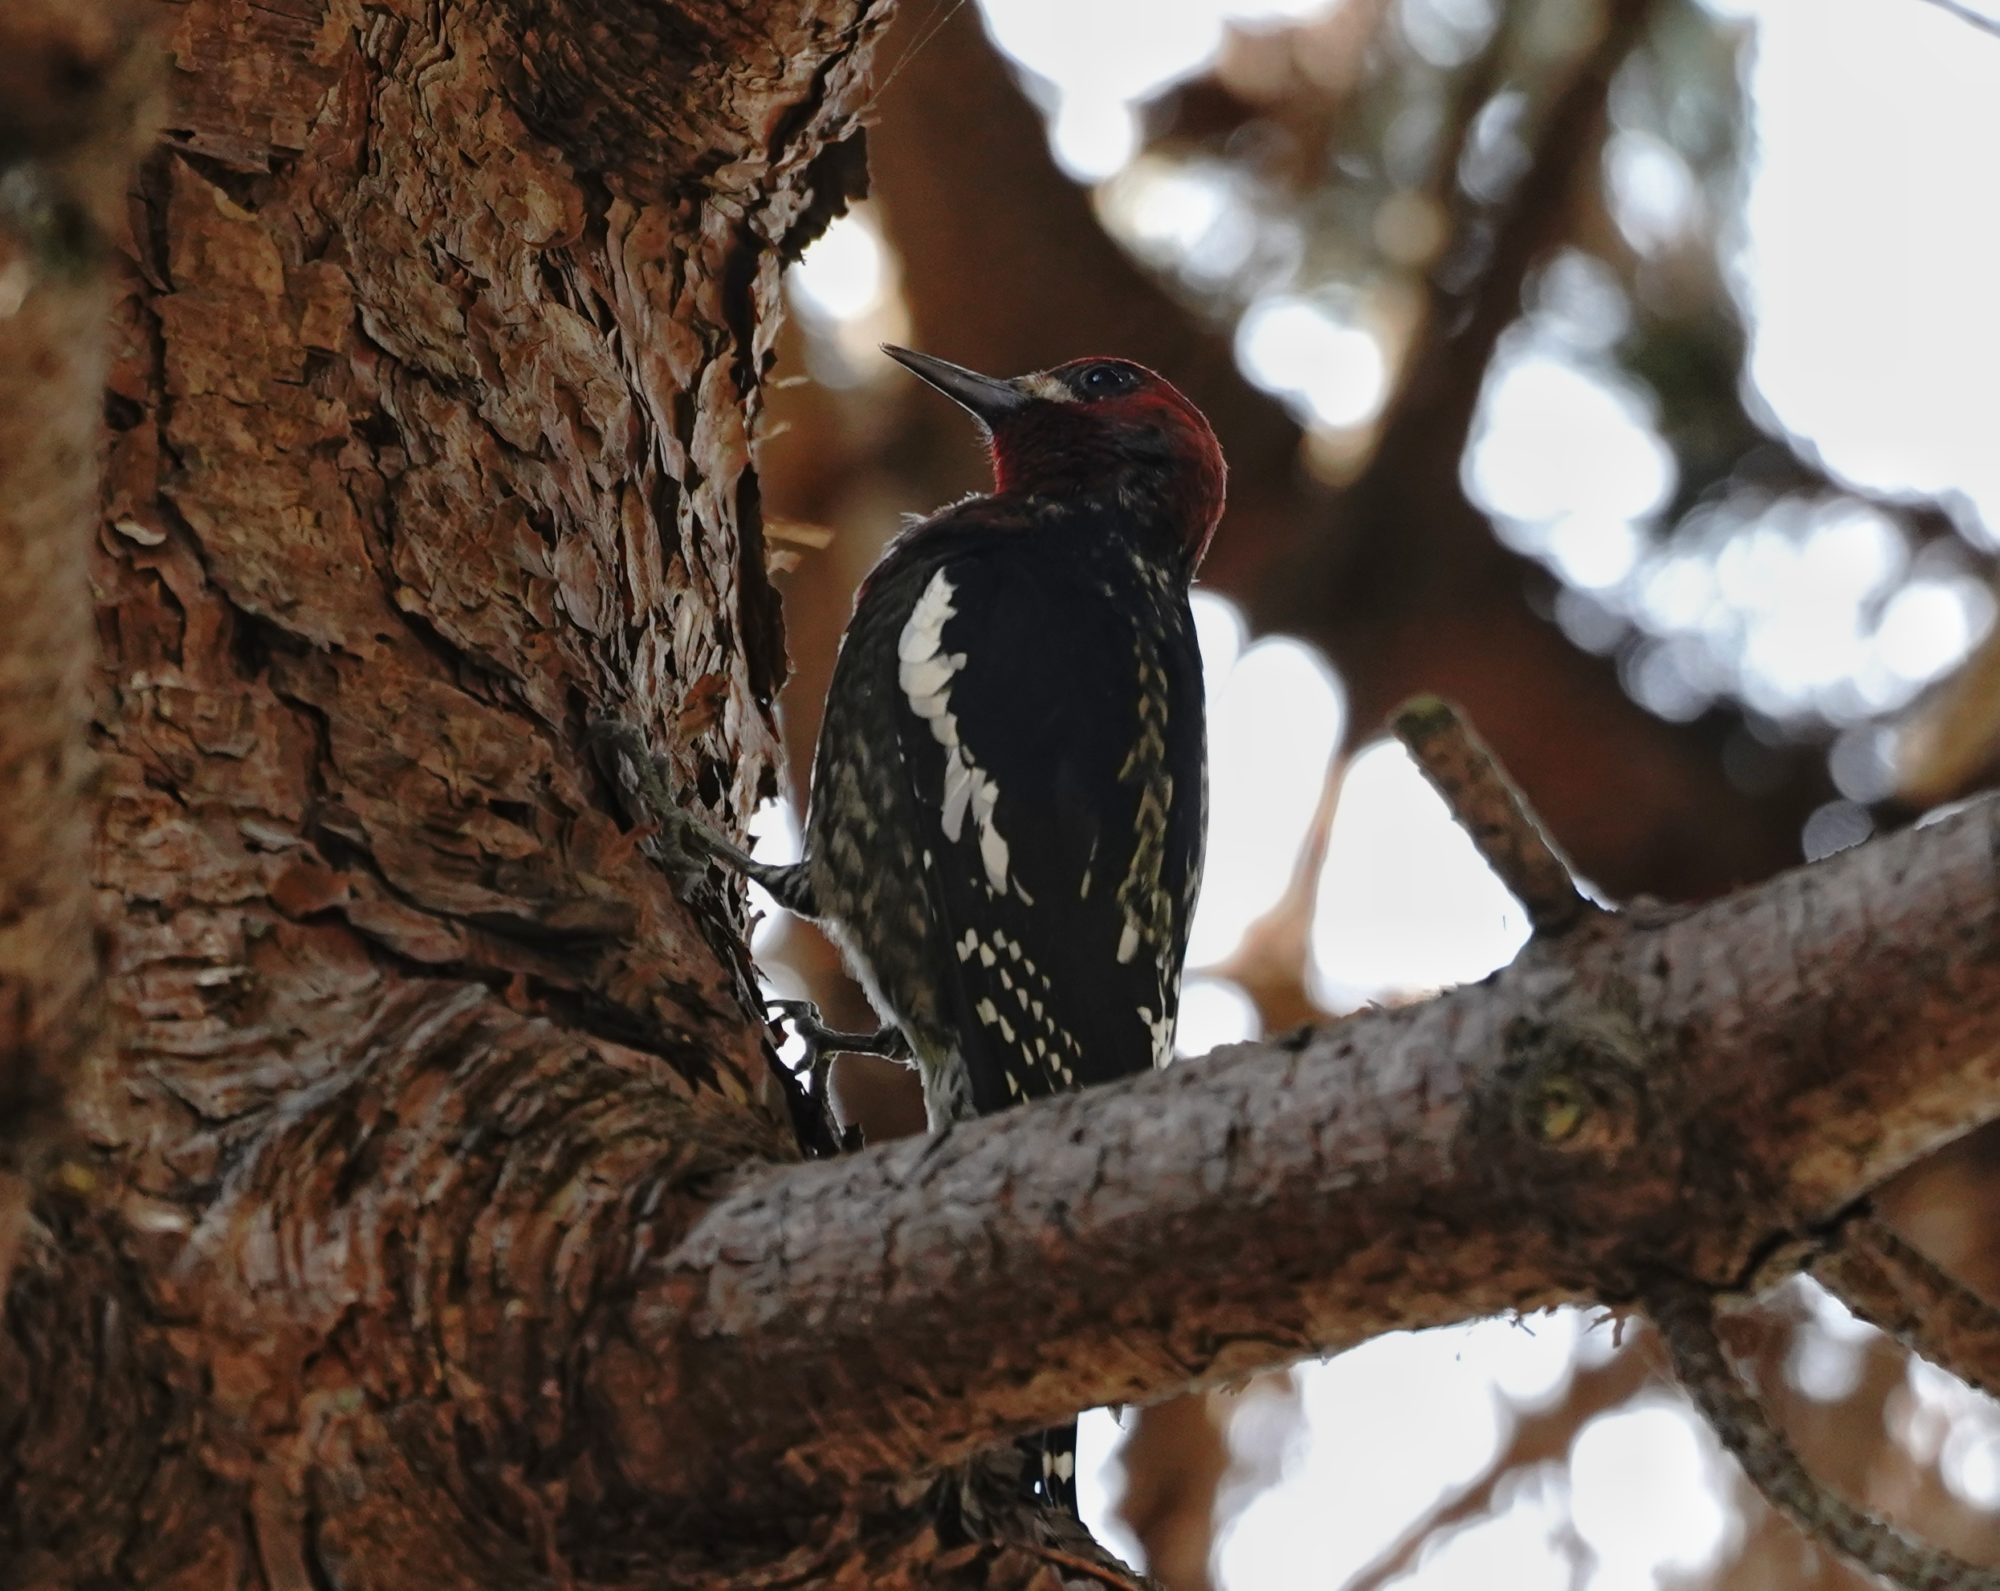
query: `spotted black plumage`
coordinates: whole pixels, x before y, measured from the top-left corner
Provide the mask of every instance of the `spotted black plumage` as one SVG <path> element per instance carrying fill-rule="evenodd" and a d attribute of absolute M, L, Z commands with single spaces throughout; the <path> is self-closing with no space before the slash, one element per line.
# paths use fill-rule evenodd
<path fill-rule="evenodd" d="M 1202 856 L 1204 736 L 1200 665 L 1186 588 L 1135 554 L 1116 533 L 1117 504 L 1086 501 L 1020 504 L 982 498 L 908 531 L 877 569 L 841 650 L 816 766 L 806 865 L 813 893 L 884 1014 L 904 1027 L 919 1061 L 933 1125 L 1141 1071 L 1170 1057 L 1187 923 Z"/>

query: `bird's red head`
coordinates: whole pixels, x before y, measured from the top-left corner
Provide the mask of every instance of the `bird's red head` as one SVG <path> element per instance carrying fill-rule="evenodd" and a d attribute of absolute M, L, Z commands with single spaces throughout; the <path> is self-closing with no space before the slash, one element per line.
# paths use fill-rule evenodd
<path fill-rule="evenodd" d="M 1201 411 L 1161 375 L 1131 361 L 1106 357 L 1081 358 L 1047 370 L 1007 380 L 985 376 L 927 355 L 887 346 L 889 355 L 969 410 L 988 432 L 999 493 L 1046 495 L 1111 493 L 1164 519 L 1190 579 L 1204 556 L 1224 507 L 1226 467 L 1217 439 Z"/>

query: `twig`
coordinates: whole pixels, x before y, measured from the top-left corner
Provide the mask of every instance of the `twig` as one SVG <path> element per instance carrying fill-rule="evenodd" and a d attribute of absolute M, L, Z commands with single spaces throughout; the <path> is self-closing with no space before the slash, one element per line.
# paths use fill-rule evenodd
<path fill-rule="evenodd" d="M 1658 1326 L 1682 1386 L 1762 1495 L 1810 1536 L 1858 1568 L 1906 1591 L 2000 1591 L 2000 1570 L 1974 1565 L 1943 1550 L 1915 1541 L 1890 1524 L 1836 1496 L 1809 1473 L 1729 1363 L 1716 1332 L 1714 1302 L 1707 1288 L 1679 1278 L 1656 1277 L 1649 1282 L 1643 1300 Z"/>
<path fill-rule="evenodd" d="M 1449 703 L 1432 696 L 1411 700 L 1394 714 L 1390 725 L 1486 862 L 1524 905 L 1536 936 L 1557 936 L 1601 910 L 1577 889 L 1571 867 L 1542 829 L 1527 802 L 1488 749 Z"/>
<path fill-rule="evenodd" d="M 1899 1340 L 1906 1348 L 1990 1395 L 2000 1398 L 2000 1310 L 1976 1294 L 1876 1218 L 1868 1218 L 1844 1227 L 1841 1244 L 1812 1262 L 1810 1273 L 1845 1303 L 1857 1316 Z"/>
<path fill-rule="evenodd" d="M 1926 0 L 1932 5 L 1959 20 L 1980 30 L 2000 37 L 2000 17 L 1983 12 L 1961 0 Z"/>
<path fill-rule="evenodd" d="M 1619 1347 L 1607 1361 L 1595 1367 L 1575 1366 L 1565 1395 L 1544 1407 L 1515 1410 L 1513 1437 L 1480 1474 L 1461 1487 L 1440 1497 L 1425 1514 L 1340 1586 L 1339 1591 L 1381 1591 L 1412 1573 L 1422 1552 L 1493 1515 L 1497 1492 L 1505 1480 L 1562 1458 L 1570 1451 L 1576 1433 L 1593 1416 L 1625 1405 L 1657 1372 L 1657 1354 Z"/>

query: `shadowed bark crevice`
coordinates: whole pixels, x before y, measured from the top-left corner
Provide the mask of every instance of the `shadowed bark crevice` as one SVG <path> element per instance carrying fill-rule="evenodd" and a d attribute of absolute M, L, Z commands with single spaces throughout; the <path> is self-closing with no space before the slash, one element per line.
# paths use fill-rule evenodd
<path fill-rule="evenodd" d="M 87 555 L 99 481 L 109 254 L 128 170 L 151 136 L 157 71 L 130 6 L 23 0 L 0 16 L 0 588 L 11 600 L 0 634 L 0 1287 L 22 1239 L 24 1204 L 59 1148 L 65 1099 L 100 1032 L 99 953 L 89 884 L 91 763 L 85 740 L 93 656 Z"/>

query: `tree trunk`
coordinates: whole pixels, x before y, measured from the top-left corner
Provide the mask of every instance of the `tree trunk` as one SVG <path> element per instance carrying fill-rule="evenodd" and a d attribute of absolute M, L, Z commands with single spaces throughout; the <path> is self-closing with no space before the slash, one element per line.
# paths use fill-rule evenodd
<path fill-rule="evenodd" d="M 783 638 L 765 567 L 752 447 L 783 267 L 838 208 L 857 168 L 866 66 L 886 0 L 772 3 L 491 0 L 462 4 L 195 0 L 144 7 L 170 62 L 166 140 L 136 177 L 115 261 L 105 513 L 90 553 L 99 640 L 97 902 L 109 938 L 108 1051 L 70 1091 L 89 1148 L 68 1158 L 24 1239 L 0 1366 L 0 1579 L 12 1584 L 480 1586 L 627 1573 L 619 1554 L 672 1557 L 686 1533 L 634 1531 L 564 1379 L 599 1302 L 633 1256 L 593 1237 L 643 1200 L 647 1240 L 668 1245 L 692 1189 L 746 1159 L 794 1154 L 781 1119 L 751 1105 L 768 1072 L 735 898 L 684 906 L 641 853 L 579 747 L 587 717 L 608 711 L 649 729 L 690 800 L 730 827 L 772 786 Z M 85 636 L 12 523 L 0 565 L 10 606 L 70 635 L 12 631 L 7 657 L 78 655 Z M 46 823 L 0 842 L 12 886 L 33 866 L 82 873 L 63 828 L 87 811 L 65 772 L 39 798 L 0 790 Z M 82 747 L 60 707 L 6 697 L 9 774 L 38 737 Z M 90 963 L 71 916 L 32 947 L 69 1008 Z M 64 380 L 49 373 L 27 403 L 8 386 L 7 450 Z M 8 64 L 28 84 L 61 80 L 65 44 Z M 22 1099 L 50 1094 L 37 1070 L 14 1066 Z"/>

